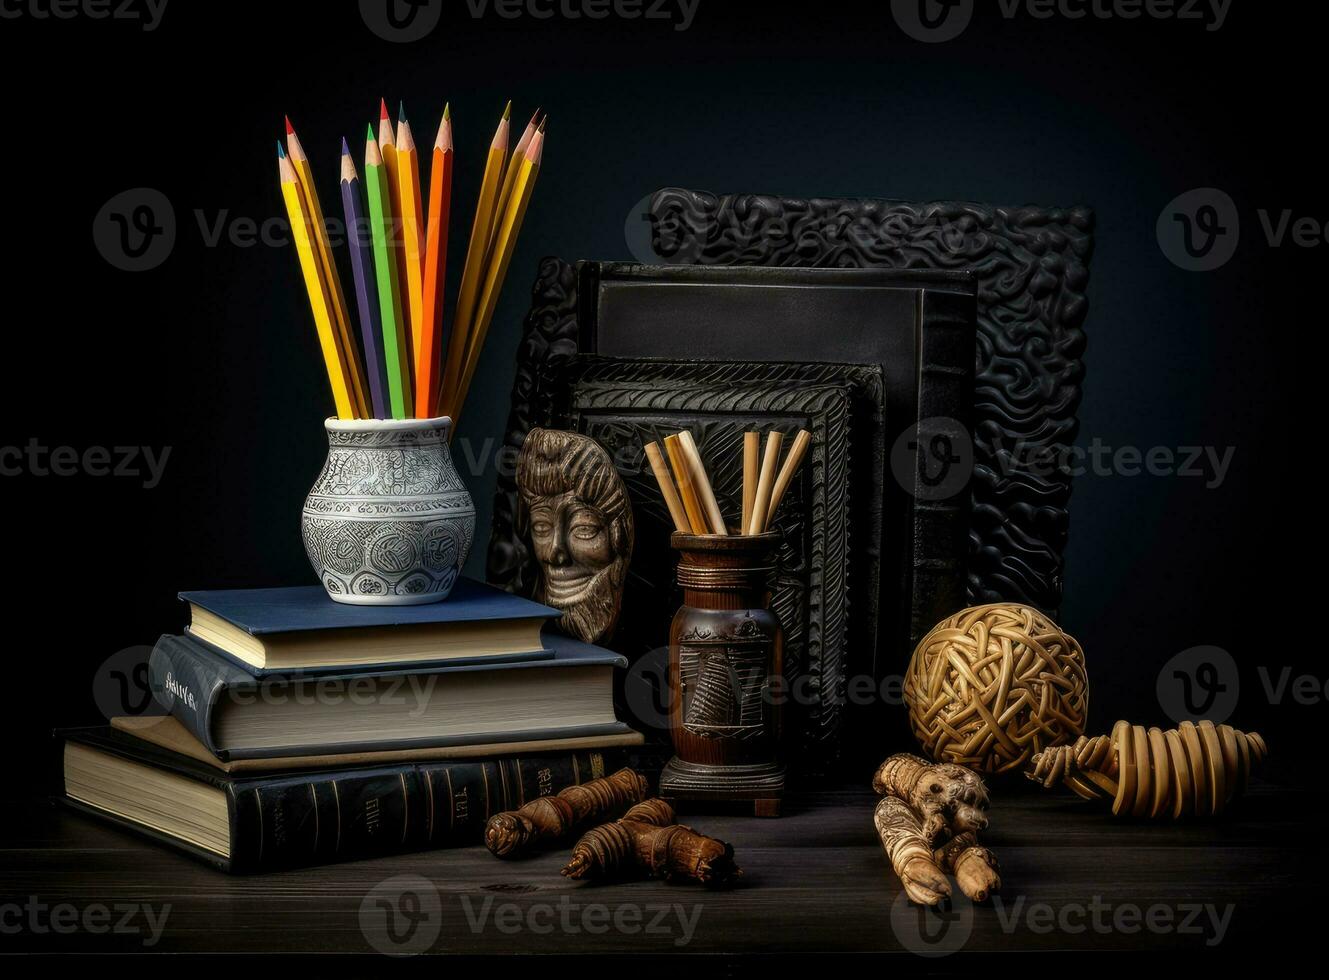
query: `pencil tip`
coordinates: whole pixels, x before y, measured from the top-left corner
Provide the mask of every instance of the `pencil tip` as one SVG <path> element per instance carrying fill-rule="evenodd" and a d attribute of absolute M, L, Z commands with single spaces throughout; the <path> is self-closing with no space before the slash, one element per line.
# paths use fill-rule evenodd
<path fill-rule="evenodd" d="M 372 124 L 367 124 L 367 141 L 371 142 L 375 142 L 376 140 L 374 129 Z"/>
<path fill-rule="evenodd" d="M 547 117 L 543 118 L 538 127 L 538 132 L 542 134 L 546 133 L 547 121 Z"/>
<path fill-rule="evenodd" d="M 511 116 L 512 108 L 512 102 L 513 101 L 509 100 L 503 114 L 503 120 L 510 120 Z"/>
<path fill-rule="evenodd" d="M 286 134 L 289 136 L 296 134 L 288 114 L 284 118 Z"/>
<path fill-rule="evenodd" d="M 391 118 L 387 107 L 385 98 L 381 98 L 380 111 L 380 119 L 386 120 Z"/>
<path fill-rule="evenodd" d="M 349 145 L 346 137 L 343 136 L 341 146 L 343 155 L 350 155 L 350 150 Z"/>
<path fill-rule="evenodd" d="M 277 140 L 277 147 L 279 159 L 284 159 L 286 155 L 285 149 L 280 140 Z"/>
<path fill-rule="evenodd" d="M 450 108 L 450 101 L 449 103 L 445 103 L 445 107 L 443 113 L 443 119 L 447 121 L 451 121 Z"/>
<path fill-rule="evenodd" d="M 399 101 L 399 109 L 398 118 L 399 122 L 406 122 L 406 115 L 404 107 L 404 101 Z"/>

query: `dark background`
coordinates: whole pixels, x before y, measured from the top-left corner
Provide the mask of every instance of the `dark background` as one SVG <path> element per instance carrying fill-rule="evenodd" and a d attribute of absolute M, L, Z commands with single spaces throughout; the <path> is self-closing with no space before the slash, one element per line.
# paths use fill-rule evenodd
<path fill-rule="evenodd" d="M 338 215 L 337 152 L 343 134 L 357 145 L 382 96 L 405 100 L 421 147 L 430 146 L 444 100 L 451 100 L 458 146 L 452 251 L 457 279 L 484 152 L 507 97 L 519 126 L 539 104 L 551 114 L 545 167 L 467 409 L 464 431 L 488 466 L 468 479 L 485 529 L 521 318 L 539 257 L 643 259 L 638 202 L 661 185 L 802 195 L 972 199 L 1002 204 L 1089 205 L 1097 211 L 1081 445 L 1236 447 L 1226 481 L 1208 489 L 1203 478 L 1087 475 L 1076 483 L 1062 623 L 1086 648 L 1093 687 L 1092 729 L 1107 731 L 1115 717 L 1166 723 L 1154 691 L 1161 665 L 1200 643 L 1222 646 L 1242 665 L 1238 727 L 1263 727 L 1278 757 L 1307 753 L 1324 710 L 1317 579 L 1320 436 L 1308 396 L 1319 395 L 1321 313 L 1313 297 L 1325 247 L 1269 246 L 1258 212 L 1324 219 L 1323 158 L 1318 148 L 1321 12 L 1236 0 L 1221 31 L 1193 21 L 1003 17 L 986 1 L 963 36 L 942 45 L 914 42 L 894 22 L 888 2 L 798 5 L 702 0 L 689 31 L 664 21 L 473 18 L 465 2 L 448 2 L 440 26 L 419 43 L 387 43 L 367 28 L 356 3 L 172 3 L 152 33 L 132 21 L 0 19 L 0 94 L 9 131 L 0 165 L 7 191 L 5 255 L 8 411 L 0 418 L 0 446 L 170 446 L 164 479 L 0 476 L 8 554 L 0 579 L 8 638 L 3 734 L 16 762 L 4 792 L 30 792 L 52 726 L 96 722 L 107 658 L 183 625 L 180 589 L 312 582 L 297 530 L 300 505 L 326 454 L 321 422 L 332 408 L 295 256 L 287 248 L 207 242 L 199 224 L 283 216 L 273 145 L 289 112 L 313 161 L 326 212 Z M 1235 200 L 1243 224 L 1236 257 L 1216 272 L 1182 272 L 1160 250 L 1154 226 L 1169 201 L 1196 187 L 1219 187 Z M 156 270 L 124 273 L 100 255 L 90 229 L 107 200 L 133 187 L 161 190 L 176 212 L 175 248 Z M 1320 703 L 1271 705 L 1258 670 L 1318 676 Z M 483 573 L 483 529 L 469 569 Z"/>

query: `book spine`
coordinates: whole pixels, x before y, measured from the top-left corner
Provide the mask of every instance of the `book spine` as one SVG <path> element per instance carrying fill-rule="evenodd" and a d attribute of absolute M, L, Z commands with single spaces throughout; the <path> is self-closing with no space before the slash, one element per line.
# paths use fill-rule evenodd
<path fill-rule="evenodd" d="M 212 713 L 214 705 L 226 690 L 227 682 L 225 675 L 200 658 L 193 655 L 178 637 L 163 636 L 154 648 L 149 660 L 149 684 L 156 701 L 179 720 L 209 751 L 225 761 L 226 756 L 216 745 L 212 736 Z"/>
<path fill-rule="evenodd" d="M 614 752 L 587 751 L 563 755 L 415 765 L 378 769 L 236 782 L 231 785 L 233 822 L 231 848 L 233 871 L 242 872 L 266 871 L 381 856 L 411 850 L 481 843 L 484 825 L 493 814 L 520 806 L 524 802 L 603 775 Z"/>

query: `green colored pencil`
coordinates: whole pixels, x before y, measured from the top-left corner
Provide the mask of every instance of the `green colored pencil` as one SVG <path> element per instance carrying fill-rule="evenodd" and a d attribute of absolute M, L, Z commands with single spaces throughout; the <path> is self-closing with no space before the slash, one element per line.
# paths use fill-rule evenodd
<path fill-rule="evenodd" d="M 393 419 L 413 418 L 414 399 L 412 393 L 407 344 L 408 340 L 402 306 L 397 257 L 394 251 L 395 227 L 388 174 L 371 126 L 368 135 L 366 149 L 365 182 L 370 214 L 370 224 L 384 344 L 383 345 L 391 412 Z"/>

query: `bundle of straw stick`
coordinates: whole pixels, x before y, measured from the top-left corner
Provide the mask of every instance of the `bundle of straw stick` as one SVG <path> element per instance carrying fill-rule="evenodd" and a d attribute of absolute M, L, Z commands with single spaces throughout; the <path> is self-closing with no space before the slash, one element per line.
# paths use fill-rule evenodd
<path fill-rule="evenodd" d="M 288 118 L 286 144 L 277 143 L 281 185 L 339 419 L 452 417 L 455 425 L 473 380 L 541 168 L 547 123 L 538 110 L 510 154 L 511 103 L 506 107 L 490 145 L 451 327 L 445 331 L 444 300 L 451 206 L 454 150 L 450 107 L 446 107 L 430 157 L 427 193 L 422 193 L 422 163 L 404 107 L 399 111 L 396 129 L 382 100 L 377 134 L 371 125 L 366 137 L 363 186 L 346 139 L 342 139 L 341 195 L 348 236 L 363 357 L 356 336 L 309 161 Z"/>
<path fill-rule="evenodd" d="M 677 531 L 697 535 L 757 535 L 769 531 L 776 511 L 803 462 L 811 443 L 811 433 L 803 429 L 798 433 L 782 465 L 779 460 L 785 436 L 777 431 L 768 432 L 763 455 L 760 432 L 745 432 L 743 443 L 743 493 L 741 526 L 733 533 L 724 519 L 698 448 L 690 432 L 686 430 L 666 437 L 663 451 L 656 441 L 645 445 L 647 458 Z"/>

